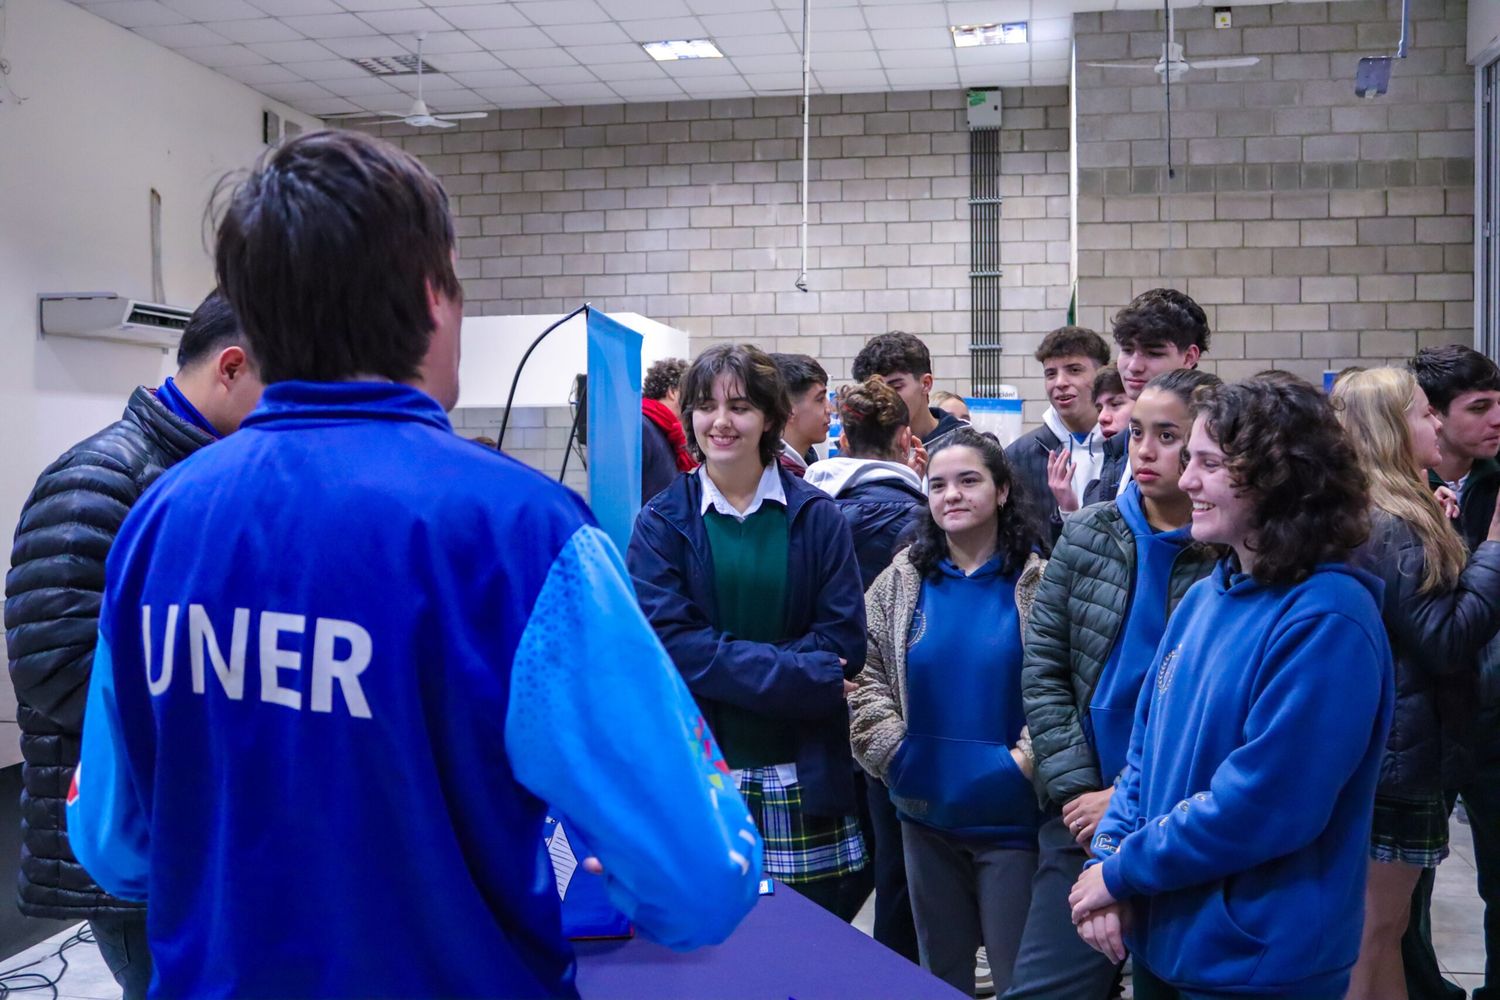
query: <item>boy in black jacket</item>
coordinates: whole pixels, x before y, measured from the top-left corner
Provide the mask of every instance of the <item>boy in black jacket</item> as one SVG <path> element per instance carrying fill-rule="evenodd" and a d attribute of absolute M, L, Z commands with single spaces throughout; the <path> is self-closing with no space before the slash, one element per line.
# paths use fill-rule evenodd
<path fill-rule="evenodd" d="M 229 302 L 216 290 L 194 311 L 178 346 L 178 373 L 156 389 L 136 388 L 121 419 L 70 449 L 42 473 L 21 513 L 6 582 L 5 620 L 11 675 L 17 697 L 23 756 L 23 842 L 18 905 L 27 916 L 74 920 L 88 919 L 101 953 L 128 1000 L 145 996 L 152 974 L 144 906 L 112 897 L 99 888 L 77 862 L 65 836 L 64 800 L 78 762 L 85 703 L 93 664 L 106 558 L 129 509 L 164 471 L 213 441 L 235 430 L 260 398 L 262 386 Z"/>
<path fill-rule="evenodd" d="M 1500 489 L 1500 466 L 1495 457 L 1500 448 L 1500 369 L 1490 359 L 1469 347 L 1453 344 L 1421 350 L 1408 364 L 1443 423 L 1438 439 L 1443 461 L 1428 473 L 1432 488 L 1446 486 L 1456 494 L 1459 503 L 1458 528 L 1472 551 L 1485 539 Z M 1500 1000 L 1500 869 L 1500 699 L 1485 681 L 1491 671 L 1481 670 L 1481 708 L 1476 726 L 1472 760 L 1459 767 L 1458 787 L 1448 789 L 1450 805 L 1461 795 L 1469 818 L 1478 875 L 1478 890 L 1485 904 L 1486 983 L 1473 994 L 1475 1000 Z M 1432 869 L 1424 870 L 1413 897 L 1413 908 L 1402 948 L 1410 1000 L 1461 1000 L 1465 991 L 1442 978 L 1431 942 L 1430 907 L 1434 876 Z M 1497 649 L 1493 643 L 1483 659 L 1492 659 Z"/>

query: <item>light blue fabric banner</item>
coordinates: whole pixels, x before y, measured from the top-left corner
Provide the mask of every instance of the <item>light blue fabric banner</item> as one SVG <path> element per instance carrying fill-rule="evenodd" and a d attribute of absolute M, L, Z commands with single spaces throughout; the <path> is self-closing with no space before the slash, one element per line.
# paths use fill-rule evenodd
<path fill-rule="evenodd" d="M 602 529 L 623 553 L 628 545 L 641 497 L 641 378 L 642 335 L 592 308 L 587 312 L 587 419 L 590 505 Z"/>

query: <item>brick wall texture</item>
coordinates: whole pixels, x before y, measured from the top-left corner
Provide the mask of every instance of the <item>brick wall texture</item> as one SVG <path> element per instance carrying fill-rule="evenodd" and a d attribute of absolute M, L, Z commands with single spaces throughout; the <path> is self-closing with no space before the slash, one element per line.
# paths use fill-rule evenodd
<path fill-rule="evenodd" d="M 1066 87 L 1005 89 L 1001 142 L 1002 370 L 1027 401 L 1028 422 L 1046 406 L 1034 346 L 1065 318 L 1075 252 L 1081 322 L 1107 333 L 1111 315 L 1138 292 L 1161 284 L 1181 286 L 1206 307 L 1214 333 L 1207 364 L 1229 379 L 1276 366 L 1316 379 L 1325 368 L 1403 360 L 1419 346 L 1472 339 L 1473 71 L 1465 62 L 1465 0 L 1412 0 L 1411 54 L 1395 65 L 1388 95 L 1371 102 L 1353 96 L 1359 56 L 1395 50 L 1401 0 L 1345 0 L 1235 7 L 1232 29 L 1213 29 L 1208 6 L 1177 11 L 1177 31 L 1188 58 L 1251 54 L 1261 58 L 1253 68 L 1192 72 L 1173 88 L 1174 181 L 1166 178 L 1163 85 L 1151 73 L 1091 68 L 1085 63 L 1158 58 L 1163 28 L 1160 11 L 1081 13 L 1074 20 L 1078 65 L 1073 105 Z M 816 355 L 838 383 L 867 337 L 895 328 L 921 335 L 933 350 L 939 387 L 969 391 L 969 138 L 959 91 L 815 96 L 811 124 L 809 293 L 797 292 L 801 116 L 795 97 L 504 111 L 439 135 L 396 125 L 373 129 L 424 159 L 453 197 L 470 314 L 563 313 L 587 299 L 601 309 L 638 312 L 690 332 L 693 351 L 727 340 Z M 507 443 L 520 457 L 557 475 L 569 417 L 558 410 L 521 417 Z M 480 410 L 455 417 L 465 433 L 494 433 L 500 414 Z"/>
<path fill-rule="evenodd" d="M 1411 54 L 1394 66 L 1388 95 L 1369 102 L 1354 96 L 1353 80 L 1359 56 L 1394 51 L 1399 33 L 1400 0 L 1352 0 L 1233 8 L 1234 28 L 1214 30 L 1208 7 L 1176 12 L 1177 31 L 1187 59 L 1258 54 L 1258 66 L 1192 73 L 1173 88 L 1173 182 L 1166 181 L 1163 88 L 1155 75 L 1087 67 L 1085 63 L 1158 57 L 1163 34 L 1160 11 L 1076 14 L 1077 82 L 1077 239 L 1080 321 L 1102 329 L 1117 308 L 1141 290 L 1163 283 L 1182 287 L 1206 308 L 1214 332 L 1208 357 L 1221 376 L 1234 379 L 1274 365 L 1316 380 L 1325 368 L 1400 361 L 1422 346 L 1472 339 L 1474 77 L 1465 60 L 1466 4 L 1461 0 L 1412 0 Z"/>
<path fill-rule="evenodd" d="M 800 99 L 776 98 L 505 111 L 440 135 L 396 125 L 374 129 L 424 159 L 454 199 L 468 312 L 478 315 L 567 312 L 586 299 L 603 310 L 634 311 L 690 332 L 694 352 L 719 341 L 753 341 L 768 349 L 809 353 L 819 358 L 836 381 L 848 377 L 851 360 L 869 337 L 896 328 L 920 335 L 933 351 L 939 386 L 961 393 L 969 392 L 969 142 L 961 91 L 815 96 L 811 129 L 808 293 L 793 288 L 799 266 Z M 1006 89 L 1001 164 L 1005 277 L 1000 311 L 1018 354 L 1007 368 L 1027 396 L 1042 396 L 1039 374 L 1029 356 L 1042 335 L 1064 321 L 1070 291 L 1068 105 L 1067 87 Z"/>

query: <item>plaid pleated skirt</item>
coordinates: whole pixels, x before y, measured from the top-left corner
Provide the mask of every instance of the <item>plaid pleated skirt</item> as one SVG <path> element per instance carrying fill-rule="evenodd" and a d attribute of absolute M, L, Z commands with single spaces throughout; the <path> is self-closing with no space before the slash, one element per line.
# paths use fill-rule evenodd
<path fill-rule="evenodd" d="M 1375 799 L 1370 858 L 1378 862 L 1410 864 L 1433 869 L 1449 854 L 1448 812 L 1442 795 L 1414 799 L 1377 795 Z"/>
<path fill-rule="evenodd" d="M 856 817 L 829 817 L 808 815 L 802 808 L 801 788 L 795 777 L 795 768 L 784 766 L 738 769 L 732 774 L 764 842 L 764 874 L 793 885 L 857 872 L 867 864 L 863 841 Z"/>

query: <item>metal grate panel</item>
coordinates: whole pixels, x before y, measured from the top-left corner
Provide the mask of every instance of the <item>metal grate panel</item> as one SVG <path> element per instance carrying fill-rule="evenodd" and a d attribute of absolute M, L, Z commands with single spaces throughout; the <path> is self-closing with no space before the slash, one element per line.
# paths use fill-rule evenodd
<path fill-rule="evenodd" d="M 970 226 L 971 336 L 970 341 L 972 394 L 977 397 L 998 396 L 1002 382 L 1001 305 L 1000 301 L 1002 276 L 1000 227 L 1002 204 L 1000 188 L 1001 134 L 999 128 L 976 128 L 970 130 Z"/>

